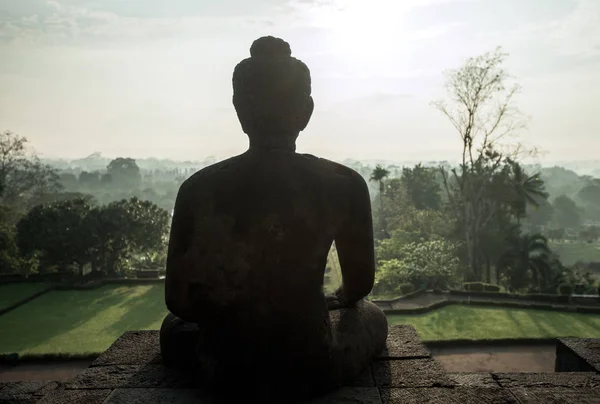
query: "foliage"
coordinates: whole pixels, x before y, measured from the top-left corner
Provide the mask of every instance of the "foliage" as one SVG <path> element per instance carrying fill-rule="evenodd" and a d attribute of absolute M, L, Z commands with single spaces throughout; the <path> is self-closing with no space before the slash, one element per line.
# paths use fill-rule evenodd
<path fill-rule="evenodd" d="M 134 159 L 130 158 L 123 158 L 119 157 L 110 162 L 107 167 L 107 173 L 108 177 L 103 180 L 110 182 L 114 181 L 116 185 L 124 187 L 138 187 L 141 183 L 142 179 L 139 167 Z"/>
<path fill-rule="evenodd" d="M 559 285 L 558 290 L 559 294 L 564 296 L 568 296 L 572 294 L 573 290 L 573 286 L 565 283 L 566 284 L 563 284 Z"/>
<path fill-rule="evenodd" d="M 489 292 L 498 292 L 500 291 L 500 287 L 496 285 L 484 283 L 482 282 L 468 282 L 463 284 L 465 290 L 469 291 L 482 292 L 484 291 Z"/>
<path fill-rule="evenodd" d="M 9 273 L 20 272 L 20 262 L 18 249 L 14 232 L 10 227 L 0 222 L 0 273 Z"/>
<path fill-rule="evenodd" d="M 38 253 L 42 270 L 57 267 L 68 269 L 74 264 L 82 274 L 83 266 L 90 261 L 90 243 L 91 239 L 89 231 L 85 226 L 85 218 L 91 208 L 87 201 L 80 199 L 74 199 L 59 202 L 37 205 L 26 214 L 17 224 L 17 238 L 20 251 L 26 258 Z"/>
<path fill-rule="evenodd" d="M 0 197 L 0 204 L 14 208 L 13 213 L 18 214 L 23 209 L 27 209 L 39 203 L 40 199 L 47 195 L 57 193 L 61 188 L 56 171 L 47 165 L 41 163 L 37 157 L 29 153 L 27 146 L 27 139 L 10 131 L 0 132 L 0 182 L 2 190 Z"/>
<path fill-rule="evenodd" d="M 143 253 L 151 251 L 162 250 L 167 240 L 170 214 L 149 201 L 142 201 L 134 197 L 130 199 L 113 202 L 105 206 L 92 209 L 86 218 L 86 225 L 93 237 L 92 247 L 93 255 L 92 266 L 94 270 L 103 270 L 108 273 L 114 274 L 121 270 L 125 260 L 135 253 Z"/>
<path fill-rule="evenodd" d="M 399 286 L 400 293 L 403 295 L 406 295 L 415 291 L 415 288 L 413 284 L 409 283 L 404 283 Z"/>
<path fill-rule="evenodd" d="M 401 181 L 407 192 L 407 194 L 411 201 L 413 207 L 419 210 L 438 210 L 441 206 L 441 189 L 436 177 L 436 169 L 423 166 L 420 163 L 413 168 L 403 168 Z"/>
<path fill-rule="evenodd" d="M 455 254 L 456 246 L 444 240 L 434 240 L 405 244 L 393 237 L 381 242 L 377 248 L 378 268 L 376 273 L 375 288 L 377 293 L 394 292 L 398 293 L 401 284 L 410 283 L 416 288 L 426 288 L 430 289 L 437 288 L 443 289 L 457 282 L 457 277 L 460 270 L 460 262 Z"/>
<path fill-rule="evenodd" d="M 581 213 L 579 208 L 573 200 L 565 195 L 560 195 L 554 200 L 553 205 L 555 212 L 556 212 L 555 216 L 557 220 L 559 226 L 565 228 L 578 228 L 581 223 Z"/>
<path fill-rule="evenodd" d="M 550 252 L 547 239 L 543 236 L 539 234 L 518 234 L 508 237 L 506 241 L 507 247 L 505 252 L 500 258 L 497 265 L 499 270 L 507 276 L 509 287 L 513 290 L 519 290 L 530 284 L 536 287 L 545 287 L 551 282 L 552 274 L 552 270 Z"/>
<path fill-rule="evenodd" d="M 384 238 L 388 237 L 388 236 L 384 214 L 384 199 L 383 201 L 384 193 L 384 180 L 390 173 L 388 170 L 379 165 L 377 165 L 371 174 L 370 181 L 377 182 L 379 185 L 379 189 L 380 209 L 379 213 L 380 223 L 380 238 Z"/>

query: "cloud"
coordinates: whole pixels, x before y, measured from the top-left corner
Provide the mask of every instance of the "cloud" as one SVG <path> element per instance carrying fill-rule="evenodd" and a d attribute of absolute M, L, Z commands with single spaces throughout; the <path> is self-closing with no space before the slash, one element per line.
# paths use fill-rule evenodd
<path fill-rule="evenodd" d="M 512 41 L 527 41 L 538 46 L 542 45 L 552 50 L 556 55 L 565 57 L 594 58 L 600 56 L 600 2 L 596 0 L 574 0 L 575 6 L 570 13 L 565 16 L 547 21 L 527 24 L 520 29 L 513 32 L 510 36 Z"/>
<path fill-rule="evenodd" d="M 178 37 L 211 37 L 218 31 L 223 37 L 234 30 L 272 27 L 277 19 L 267 13 L 253 12 L 243 12 L 249 7 L 225 8 L 206 7 L 206 2 L 199 2 L 191 0 L 178 0 L 173 3 L 155 0 L 130 0 L 126 2 L 113 0 L 99 2 L 82 0 L 30 0 L 26 1 L 0 0 L 0 40 L 10 42 L 87 44 L 91 41 L 148 41 Z"/>

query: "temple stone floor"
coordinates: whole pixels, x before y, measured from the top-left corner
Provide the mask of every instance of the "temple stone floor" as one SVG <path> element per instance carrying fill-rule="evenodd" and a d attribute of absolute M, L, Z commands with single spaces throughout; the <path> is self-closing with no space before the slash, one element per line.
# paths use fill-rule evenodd
<path fill-rule="evenodd" d="M 432 357 L 412 326 L 390 326 L 387 348 L 373 364 L 352 384 L 321 398 L 312 400 L 311 404 L 388 404 L 430 404 L 457 403 L 463 404 L 530 403 L 600 404 L 600 339 L 557 339 L 556 373 L 447 373 Z M 220 402 L 191 387 L 193 382 L 184 375 L 161 366 L 158 331 L 133 331 L 124 334 L 83 372 L 68 382 L 0 382 L 0 403 L 23 404 L 52 404 L 83 403 L 90 404 L 161 403 L 210 404 Z M 288 393 L 293 398 L 294 391 Z"/>

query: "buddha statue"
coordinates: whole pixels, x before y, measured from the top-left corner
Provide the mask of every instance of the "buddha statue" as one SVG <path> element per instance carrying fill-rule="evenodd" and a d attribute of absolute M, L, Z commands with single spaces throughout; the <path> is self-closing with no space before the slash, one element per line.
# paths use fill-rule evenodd
<path fill-rule="evenodd" d="M 281 393 L 289 400 L 291 391 L 298 400 L 326 393 L 343 385 L 359 375 L 384 348 L 388 329 L 385 315 L 377 306 L 365 299 L 372 289 L 375 270 L 374 247 L 370 196 L 366 182 L 357 172 L 340 164 L 307 154 L 296 153 L 295 141 L 307 126 L 314 109 L 309 68 L 292 56 L 289 44 L 281 39 L 268 36 L 257 39 L 250 48 L 251 57 L 243 60 L 236 66 L 233 75 L 233 103 L 242 128 L 249 140 L 249 149 L 242 154 L 201 169 L 182 184 L 176 197 L 169 243 L 166 273 L 166 304 L 169 312 L 160 330 L 161 354 L 166 365 L 194 372 L 201 386 L 219 392 L 242 393 L 244 397 L 276 398 Z M 335 241 L 343 279 L 342 285 L 333 295 L 325 295 L 323 289 L 324 273 L 329 251 Z"/>

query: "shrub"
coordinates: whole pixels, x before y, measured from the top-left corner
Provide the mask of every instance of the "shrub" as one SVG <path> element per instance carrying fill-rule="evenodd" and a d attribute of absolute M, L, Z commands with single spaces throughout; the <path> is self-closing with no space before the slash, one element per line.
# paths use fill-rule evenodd
<path fill-rule="evenodd" d="M 484 284 L 481 282 L 467 282 L 469 283 L 464 283 L 464 286 L 465 290 L 470 291 L 481 292 L 485 290 Z"/>
<path fill-rule="evenodd" d="M 405 295 L 413 292 L 415 289 L 414 285 L 413 285 L 410 283 L 404 283 L 399 286 L 399 289 L 402 295 Z"/>
<path fill-rule="evenodd" d="M 500 292 L 500 287 L 496 285 L 490 284 L 486 284 L 484 285 L 485 291 L 490 292 Z"/>
<path fill-rule="evenodd" d="M 558 290 L 559 294 L 565 296 L 570 296 L 573 290 L 573 286 L 572 285 L 563 283 L 564 284 L 559 285 Z"/>

